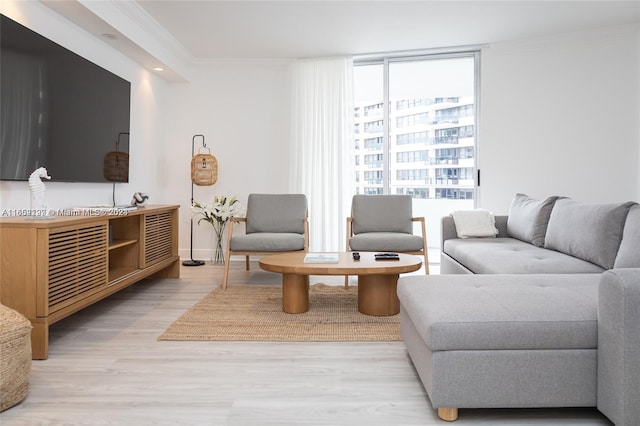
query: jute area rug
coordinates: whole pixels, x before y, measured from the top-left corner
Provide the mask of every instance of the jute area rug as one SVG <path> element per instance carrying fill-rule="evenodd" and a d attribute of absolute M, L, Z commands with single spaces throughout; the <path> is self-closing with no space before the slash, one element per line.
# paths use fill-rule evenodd
<path fill-rule="evenodd" d="M 193 341 L 268 341 L 291 342 L 366 341 L 394 341 L 401 340 L 400 334 L 399 315 L 383 317 L 370 316 L 359 313 L 357 309 L 357 287 L 330 286 L 323 284 L 310 285 L 309 311 L 301 314 L 287 314 L 282 311 L 282 290 L 280 285 L 230 285 L 225 292 L 220 288 L 215 289 L 174 322 L 157 340 Z"/>

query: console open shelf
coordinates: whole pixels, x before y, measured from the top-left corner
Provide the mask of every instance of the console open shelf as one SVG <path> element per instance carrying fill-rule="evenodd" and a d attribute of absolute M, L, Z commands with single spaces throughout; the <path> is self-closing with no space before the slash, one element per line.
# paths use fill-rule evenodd
<path fill-rule="evenodd" d="M 113 250 L 119 248 L 134 244 L 137 244 L 138 240 L 130 239 L 132 240 L 120 240 L 114 241 L 110 243 L 108 248 L 109 250 Z"/>

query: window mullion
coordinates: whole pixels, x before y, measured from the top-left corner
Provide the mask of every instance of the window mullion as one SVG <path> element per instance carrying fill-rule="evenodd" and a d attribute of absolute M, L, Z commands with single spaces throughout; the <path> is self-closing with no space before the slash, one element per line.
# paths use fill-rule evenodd
<path fill-rule="evenodd" d="M 390 164 L 391 166 L 390 151 L 390 104 L 389 81 L 389 59 L 385 57 L 383 65 L 383 97 L 384 95 L 383 104 L 383 118 L 384 116 L 383 125 L 383 194 L 390 194 L 391 177 Z"/>

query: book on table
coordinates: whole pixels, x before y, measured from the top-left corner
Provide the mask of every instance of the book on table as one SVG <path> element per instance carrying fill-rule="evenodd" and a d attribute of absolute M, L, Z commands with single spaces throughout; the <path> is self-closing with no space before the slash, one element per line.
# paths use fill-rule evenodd
<path fill-rule="evenodd" d="M 304 259 L 304 263 L 338 263 L 339 259 L 338 253 L 307 253 Z"/>

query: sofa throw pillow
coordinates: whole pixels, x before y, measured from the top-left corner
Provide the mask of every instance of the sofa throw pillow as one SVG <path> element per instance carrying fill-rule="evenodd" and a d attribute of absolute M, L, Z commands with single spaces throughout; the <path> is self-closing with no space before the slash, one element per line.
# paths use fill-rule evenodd
<path fill-rule="evenodd" d="M 614 268 L 640 268 L 640 205 L 634 205 L 630 209 L 625 222 L 622 239 L 614 264 Z"/>
<path fill-rule="evenodd" d="M 557 200 L 551 214 L 546 234 L 544 247 L 571 255 L 598 265 L 606 269 L 612 269 L 621 241 L 624 225 L 630 207 L 635 203 L 629 202 L 625 203 L 591 204 L 576 201 L 566 198 L 562 198 Z"/>
<path fill-rule="evenodd" d="M 517 193 L 511 203 L 507 220 L 507 233 L 509 236 L 534 245 L 538 247 L 543 247 L 548 223 L 554 204 L 559 197 L 555 196 L 548 197 L 544 200 L 539 200 L 529 197 L 525 194 Z"/>
<path fill-rule="evenodd" d="M 499 233 L 495 225 L 495 218 L 493 214 L 486 210 L 482 209 L 475 209 L 473 210 L 462 210 L 454 211 L 450 214 L 453 218 L 458 238 L 494 237 Z"/>

